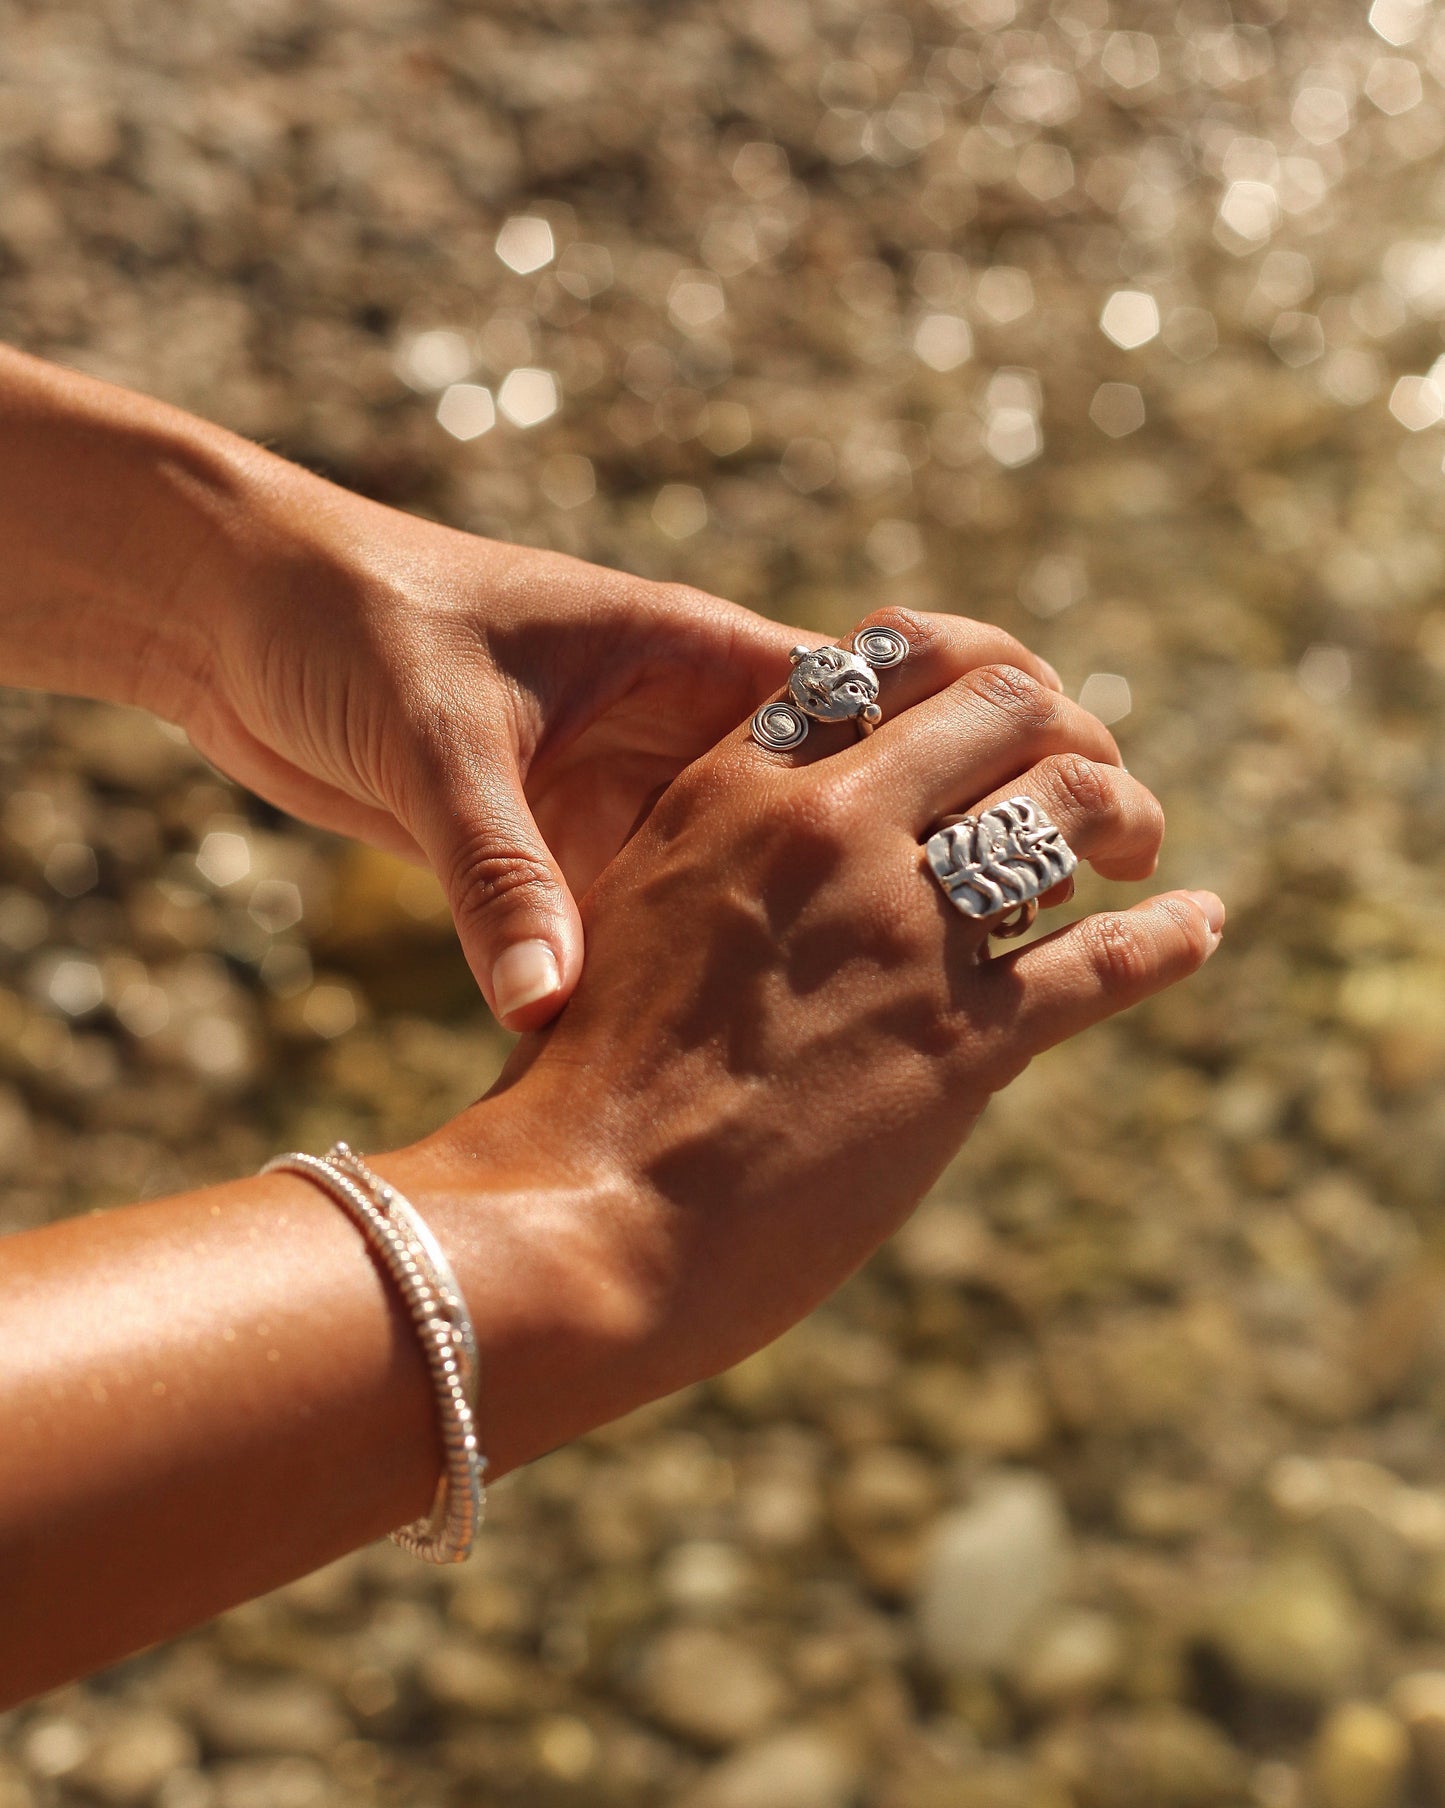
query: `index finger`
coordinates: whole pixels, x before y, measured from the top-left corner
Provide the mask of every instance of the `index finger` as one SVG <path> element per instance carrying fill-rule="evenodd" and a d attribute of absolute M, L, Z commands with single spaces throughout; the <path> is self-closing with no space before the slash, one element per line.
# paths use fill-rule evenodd
<path fill-rule="evenodd" d="M 1059 693 L 1063 687 L 1055 669 L 999 625 L 963 617 L 921 612 L 890 606 L 869 614 L 839 645 L 851 648 L 858 636 L 872 629 L 884 629 L 902 636 L 909 649 L 901 663 L 879 673 L 879 701 L 886 721 L 935 695 L 958 679 L 986 665 L 1003 664 L 1025 671 L 1048 689 Z M 812 720 L 806 739 L 792 748 L 768 751 L 771 758 L 788 767 L 809 765 L 852 744 L 859 736 L 854 721 L 826 722 Z M 771 702 L 789 701 L 787 688 L 775 694 Z"/>
<path fill-rule="evenodd" d="M 899 632 L 909 644 L 907 658 L 889 674 L 886 691 L 879 697 L 888 720 L 930 698 L 964 676 L 986 665 L 1006 665 L 1026 672 L 1050 690 L 1062 693 L 1063 686 L 1057 670 L 1009 632 L 996 624 L 946 614 L 917 612 L 891 605 L 869 614 L 854 631 L 855 636 L 876 628 Z"/>

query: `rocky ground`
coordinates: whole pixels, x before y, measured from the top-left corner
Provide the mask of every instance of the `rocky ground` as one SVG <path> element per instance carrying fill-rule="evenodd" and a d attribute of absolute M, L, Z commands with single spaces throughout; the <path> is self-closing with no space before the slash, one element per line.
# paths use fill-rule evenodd
<path fill-rule="evenodd" d="M 498 1488 L 480 1555 L 443 1576 L 379 1547 L 0 1723 L 2 1808 L 589 1805 L 652 1808 L 1436 1808 L 1445 1801 L 1445 1294 L 1438 1201 L 1445 1150 L 1445 769 L 1441 506 L 1445 498 L 1445 15 L 1407 0 L 1152 4 L 1081 0 L 681 0 L 468 5 L 444 0 L 0 0 L 0 331 L 8 340 L 198 409 L 373 494 L 465 526 L 693 582 L 830 632 L 884 598 L 994 616 L 1033 640 L 1116 731 L 1172 816 L 1167 879 L 1216 885 L 1232 909 L 1225 947 L 1197 982 L 1042 1062 L 1006 1096 L 916 1220 L 830 1308 L 736 1372 L 552 1457 Z M 275 1147 L 408 1139 L 476 1094 L 501 1057 L 427 881 L 279 819 L 203 767 L 173 733 L 119 712 L 10 694 L 0 710 L 0 1227 L 250 1169 Z"/>

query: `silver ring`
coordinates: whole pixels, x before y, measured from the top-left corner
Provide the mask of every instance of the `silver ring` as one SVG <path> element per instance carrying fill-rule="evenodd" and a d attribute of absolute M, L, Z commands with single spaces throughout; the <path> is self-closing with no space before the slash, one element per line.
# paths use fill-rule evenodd
<path fill-rule="evenodd" d="M 752 716 L 752 737 L 763 747 L 781 751 L 799 745 L 809 733 L 809 719 L 826 722 L 854 721 L 860 735 L 869 735 L 882 719 L 877 672 L 902 664 L 910 652 L 908 640 L 895 629 L 880 626 L 863 629 L 855 637 L 851 649 L 836 645 L 812 649 L 800 645 L 792 649 L 788 700 L 765 704 Z"/>
<path fill-rule="evenodd" d="M 1000 918 L 988 933 L 1004 938 L 1020 935 L 1033 923 L 1039 898 L 1072 875 L 1079 861 L 1059 830 L 1028 796 L 1017 796 L 976 815 L 951 818 L 929 838 L 924 850 L 928 866 L 949 901 L 964 917 L 980 922 Z"/>
<path fill-rule="evenodd" d="M 1013 913 L 992 923 L 989 932 L 992 938 L 1002 940 L 1013 939 L 1024 934 L 1030 929 L 1037 918 L 1039 908 L 1038 899 L 1031 899 L 1017 908 Z"/>

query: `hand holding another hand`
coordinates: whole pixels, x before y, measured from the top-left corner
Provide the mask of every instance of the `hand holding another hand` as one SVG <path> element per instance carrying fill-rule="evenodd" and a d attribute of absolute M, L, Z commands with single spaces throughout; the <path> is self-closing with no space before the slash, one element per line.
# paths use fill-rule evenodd
<path fill-rule="evenodd" d="M 921 844 L 941 817 L 1026 793 L 1104 876 L 1139 880 L 1154 870 L 1164 822 L 1157 802 L 1121 765 L 1113 739 L 1097 720 L 1016 665 L 976 664 L 972 624 L 886 612 L 869 620 L 902 629 L 915 651 L 884 683 L 885 721 L 867 741 L 819 725 L 794 753 L 766 752 L 740 727 L 683 773 L 583 900 L 589 962 L 569 1009 L 549 1031 L 523 1039 L 497 1093 L 432 1140 L 432 1153 L 455 1175 L 474 1148 L 507 1171 L 545 1171 L 539 1222 L 566 1273 L 588 1275 L 591 1299 L 607 1302 L 613 1353 L 597 1362 L 545 1435 L 552 1440 L 735 1362 L 781 1332 L 839 1285 L 905 1217 L 965 1139 L 988 1101 L 1043 1049 L 1191 974 L 1217 946 L 1224 910 L 1211 894 L 1169 893 L 1126 911 L 1092 916 L 1014 953 L 982 960 L 987 930 L 954 912 L 925 866 Z M 504 1385 L 490 1436 L 504 1463 L 534 1454 L 535 1421 L 510 1424 Z M 498 1229 L 483 1205 L 477 1254 Z"/>
<path fill-rule="evenodd" d="M 291 813 L 432 864 L 446 888 L 466 955 L 489 1002 L 510 1028 L 534 1028 L 550 1020 L 575 989 L 584 961 L 580 899 L 664 788 L 732 729 L 786 676 L 795 631 L 704 593 L 450 530 L 340 491 L 289 466 L 264 511 L 253 508 L 246 535 L 221 535 L 218 558 L 197 563 L 177 604 L 182 613 L 219 608 L 213 668 L 205 682 L 160 710 L 180 718 L 198 746 L 224 771 Z M 1000 628 L 959 620 L 953 631 L 962 660 L 1007 660 L 1057 686 L 1051 670 Z"/>
<path fill-rule="evenodd" d="M 995 1092 L 1038 1050 L 1186 975 L 1210 953 L 1224 916 L 1216 898 L 1178 894 L 1084 922 L 993 962 L 979 963 L 983 931 L 954 912 L 929 873 L 920 845 L 941 818 L 1025 791 L 1103 874 L 1134 879 L 1152 872 L 1163 821 L 1098 721 L 1061 696 L 1053 672 L 1002 630 L 957 618 L 881 616 L 913 645 L 906 664 L 884 673 L 883 722 L 866 742 L 820 722 L 791 753 L 755 745 L 746 718 L 785 677 L 793 632 L 715 598 L 460 533 L 362 499 L 188 415 L 14 354 L 2 354 L 0 408 L 10 432 L 8 520 L 19 577 L 3 640 L 16 681 L 143 703 L 180 724 L 221 768 L 291 813 L 430 862 L 445 884 L 472 971 L 507 1024 L 535 1031 L 572 1000 L 550 1034 L 524 1038 L 500 1093 L 396 1161 L 463 1243 L 502 1367 L 493 1450 L 502 1466 L 755 1348 L 829 1292 L 911 1209 Z"/>

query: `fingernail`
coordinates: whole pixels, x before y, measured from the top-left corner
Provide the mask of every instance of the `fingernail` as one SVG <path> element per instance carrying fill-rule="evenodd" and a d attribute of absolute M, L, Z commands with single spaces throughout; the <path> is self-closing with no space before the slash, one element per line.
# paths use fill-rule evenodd
<path fill-rule="evenodd" d="M 1225 907 L 1219 898 L 1212 893 L 1200 891 L 1191 891 L 1184 894 L 1199 906 L 1205 917 L 1212 937 L 1210 953 L 1219 945 L 1226 918 Z"/>
<path fill-rule="evenodd" d="M 540 940 L 528 940 L 513 945 L 502 953 L 492 969 L 492 985 L 497 1016 L 503 1021 L 521 1009 L 558 991 L 561 983 L 558 963 L 550 947 Z"/>
<path fill-rule="evenodd" d="M 1057 691 L 1062 692 L 1064 687 L 1060 675 L 1054 667 L 1047 661 L 1040 659 L 1039 664 L 1043 675 L 1046 682 Z"/>

